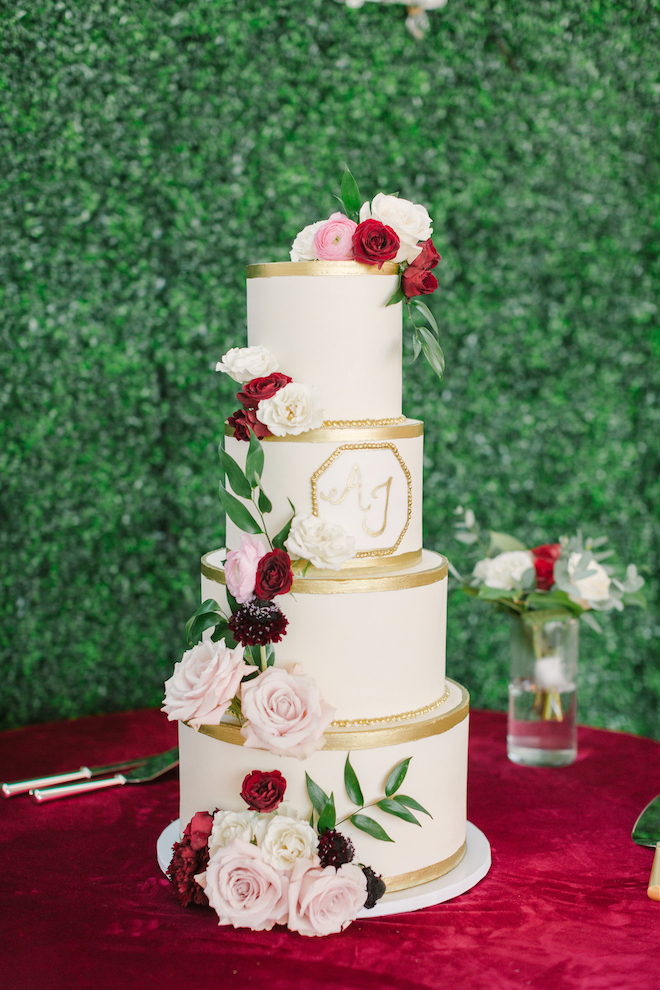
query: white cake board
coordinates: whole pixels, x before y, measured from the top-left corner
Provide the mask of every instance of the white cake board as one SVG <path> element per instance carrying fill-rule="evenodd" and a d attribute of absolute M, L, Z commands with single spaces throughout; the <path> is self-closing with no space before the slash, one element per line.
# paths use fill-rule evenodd
<path fill-rule="evenodd" d="M 491 863 L 491 854 L 490 845 L 484 834 L 470 822 L 467 822 L 467 850 L 462 862 L 446 875 L 425 884 L 408 889 L 385 894 L 371 910 L 363 909 L 358 916 L 359 920 L 413 911 L 447 901 L 471 889 L 488 873 Z M 173 843 L 179 840 L 179 820 L 177 819 L 165 828 L 157 840 L 157 857 L 159 866 L 165 874 L 171 860 Z"/>

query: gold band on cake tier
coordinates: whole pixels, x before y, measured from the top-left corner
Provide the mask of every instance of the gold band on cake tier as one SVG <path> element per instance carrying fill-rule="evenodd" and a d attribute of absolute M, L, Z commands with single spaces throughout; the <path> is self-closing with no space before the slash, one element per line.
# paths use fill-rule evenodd
<path fill-rule="evenodd" d="M 332 569 L 317 568 L 312 565 L 306 570 L 309 577 L 332 578 L 340 574 L 344 576 L 352 576 L 352 572 L 359 571 L 358 576 L 378 575 L 384 572 L 409 568 L 420 563 L 422 559 L 422 549 L 376 558 L 372 556 L 356 557 L 343 563 L 339 571 Z M 301 576 L 305 566 L 305 561 L 292 564 L 293 573 Z"/>
<path fill-rule="evenodd" d="M 326 731 L 323 751 L 336 751 L 347 752 L 362 749 L 370 749 L 401 744 L 441 734 L 448 731 L 469 715 L 469 694 L 464 687 L 448 678 L 447 682 L 460 689 L 461 697 L 457 704 L 447 712 L 421 722 L 408 722 L 401 725 L 350 731 L 331 729 Z M 240 733 L 240 726 L 226 723 L 215 725 L 201 725 L 198 732 L 220 741 L 239 746 L 244 745 L 244 740 Z"/>
<path fill-rule="evenodd" d="M 448 572 L 447 559 L 439 554 L 441 563 L 422 571 L 409 571 L 405 573 L 357 575 L 349 577 L 342 576 L 342 572 L 337 572 L 337 576 L 332 578 L 318 577 L 309 574 L 305 577 L 294 578 L 291 591 L 300 594 L 357 594 L 407 589 L 424 586 L 435 583 L 445 578 Z M 216 550 L 201 557 L 201 571 L 202 575 L 223 585 L 226 583 L 223 569 L 210 563 L 208 559 Z"/>
<path fill-rule="evenodd" d="M 250 265 L 246 267 L 246 275 L 247 279 L 254 278 L 284 276 L 368 276 L 397 275 L 399 271 L 399 264 L 392 262 L 384 262 L 380 268 L 376 265 L 366 265 L 350 260 L 344 261 L 319 261 L 270 263 Z"/>
<path fill-rule="evenodd" d="M 424 884 L 440 877 L 454 869 L 463 859 L 467 850 L 467 845 L 465 840 L 461 847 L 450 857 L 424 868 L 387 878 L 383 878 L 388 892 L 393 892 Z"/>
<path fill-rule="evenodd" d="M 349 441 L 361 442 L 383 440 L 399 440 L 422 436 L 424 431 L 423 421 L 407 420 L 401 424 L 340 427 L 323 427 L 313 430 L 309 430 L 298 435 L 274 436 L 263 438 L 262 443 L 333 443 L 340 444 Z M 225 436 L 234 437 L 234 429 L 226 421 L 224 429 Z M 373 423 L 377 421 L 364 421 Z"/>

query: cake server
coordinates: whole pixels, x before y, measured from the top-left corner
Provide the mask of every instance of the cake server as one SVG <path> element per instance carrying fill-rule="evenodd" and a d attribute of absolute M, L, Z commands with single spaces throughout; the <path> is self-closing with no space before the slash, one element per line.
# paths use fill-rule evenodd
<path fill-rule="evenodd" d="M 648 847 L 655 848 L 655 854 L 650 876 L 647 893 L 652 900 L 660 901 L 660 795 L 647 805 L 638 818 L 632 830 L 632 838 L 635 843 Z"/>
<path fill-rule="evenodd" d="M 179 758 L 178 747 L 146 759 L 141 765 L 124 773 L 117 773 L 110 777 L 106 777 L 101 779 L 85 780 L 47 788 L 35 788 L 29 791 L 34 802 L 39 804 L 63 797 L 74 796 L 80 794 L 111 787 L 123 785 L 128 783 L 137 784 L 151 781 L 179 765 Z"/>
<path fill-rule="evenodd" d="M 78 770 L 43 776 L 32 779 L 3 783 L 0 789 L 3 796 L 7 798 L 41 787 L 49 787 L 59 784 L 63 784 L 78 780 L 86 780 L 99 776 L 143 765 L 149 757 L 137 757 L 109 765 L 93 767 L 82 766 Z"/>

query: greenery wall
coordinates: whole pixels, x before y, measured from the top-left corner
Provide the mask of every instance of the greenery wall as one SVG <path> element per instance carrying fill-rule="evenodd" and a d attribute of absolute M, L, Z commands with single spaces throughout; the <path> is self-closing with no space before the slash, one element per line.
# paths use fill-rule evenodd
<path fill-rule="evenodd" d="M 234 407 L 230 383 L 211 370 L 226 348 L 245 342 L 245 264 L 285 259 L 299 228 L 331 212 L 345 160 L 367 194 L 395 189 L 429 207 L 443 260 L 432 305 L 441 328 L 448 369 L 441 388 L 421 360 L 406 372 L 405 410 L 426 420 L 426 543 L 467 567 L 467 551 L 453 537 L 454 508 L 471 506 L 482 524 L 539 543 L 575 529 L 609 536 L 622 561 L 648 565 L 650 608 L 606 619 L 603 637 L 585 630 L 582 646 L 581 720 L 660 737 L 658 643 L 660 340 L 658 325 L 658 57 L 660 10 L 655 0 L 450 0 L 420 43 L 406 33 L 403 7 L 368 4 L 356 12 L 329 0 L 28 0 L 2 6 L 0 21 L 2 96 L 0 394 L 3 430 L 0 457 L 2 496 L 2 718 L 8 725 L 160 703 L 162 682 L 183 648 L 183 624 L 197 603 L 200 554 L 223 541 L 216 449 L 224 416 Z M 507 630 L 504 619 L 456 594 L 450 604 L 448 671 L 469 685 L 476 705 L 503 708 L 506 700 Z"/>

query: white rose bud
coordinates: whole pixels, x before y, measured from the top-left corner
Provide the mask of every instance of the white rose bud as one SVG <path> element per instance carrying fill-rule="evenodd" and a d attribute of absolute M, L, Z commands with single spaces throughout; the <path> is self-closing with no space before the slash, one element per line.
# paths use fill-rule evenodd
<path fill-rule="evenodd" d="M 591 604 L 605 601 L 609 598 L 610 578 L 603 566 L 593 559 L 589 562 L 587 570 L 592 573 L 578 580 L 574 580 L 574 574 L 581 570 L 580 566 L 581 552 L 572 552 L 568 561 L 568 572 L 571 583 L 577 591 L 577 597 L 581 603 Z M 575 596 L 571 596 L 575 600 Z"/>
<path fill-rule="evenodd" d="M 277 814 L 271 818 L 259 844 L 262 850 L 265 861 L 278 870 L 285 872 L 291 869 L 297 859 L 310 859 L 315 854 L 318 847 L 318 838 L 316 832 L 307 822 Z"/>
<path fill-rule="evenodd" d="M 279 369 L 279 364 L 273 354 L 265 347 L 260 345 L 244 348 L 231 348 L 216 365 L 216 371 L 221 371 L 228 374 L 234 380 L 242 384 L 258 377 L 266 377 Z"/>
<path fill-rule="evenodd" d="M 257 418 L 276 436 L 298 435 L 321 426 L 323 422 L 323 416 L 318 389 L 314 386 L 290 382 L 276 392 L 274 396 L 258 403 Z"/>
<path fill-rule="evenodd" d="M 525 571 L 534 566 L 532 554 L 528 551 L 506 551 L 493 558 L 487 558 L 477 561 L 472 574 L 490 588 L 505 590 L 512 590 L 519 585 Z"/>
<path fill-rule="evenodd" d="M 431 219 L 425 207 L 395 196 L 378 193 L 370 203 L 365 201 L 360 211 L 360 222 L 372 218 L 392 228 L 400 239 L 400 248 L 394 260 L 395 263 L 411 262 L 417 257 L 421 249 L 419 242 L 423 242 L 430 238 L 433 232 Z"/>
<path fill-rule="evenodd" d="M 256 837 L 259 816 L 256 812 L 248 810 L 241 812 L 219 811 L 214 814 L 212 831 L 209 840 L 209 854 L 211 858 L 218 849 L 226 847 L 237 838 L 249 843 Z"/>
<path fill-rule="evenodd" d="M 318 260 L 318 256 L 314 244 L 314 236 L 317 230 L 328 221 L 322 220 L 305 227 L 305 228 L 298 233 L 292 245 L 290 252 L 290 257 L 292 262 L 301 262 L 314 260 Z"/>
<path fill-rule="evenodd" d="M 291 557 L 298 557 L 311 562 L 315 567 L 339 570 L 343 562 L 355 557 L 355 539 L 340 525 L 327 522 L 311 514 L 295 516 L 285 545 Z"/>

